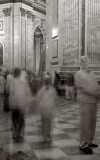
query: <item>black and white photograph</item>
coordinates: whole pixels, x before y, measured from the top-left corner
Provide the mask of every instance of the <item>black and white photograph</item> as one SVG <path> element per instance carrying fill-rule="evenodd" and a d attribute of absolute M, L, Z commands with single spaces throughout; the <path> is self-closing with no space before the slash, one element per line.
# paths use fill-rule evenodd
<path fill-rule="evenodd" d="M 4 30 L 3 29 L 3 21 L 0 21 L 0 31 Z"/>
<path fill-rule="evenodd" d="M 0 0 L 0 160 L 100 160 L 100 0 Z"/>

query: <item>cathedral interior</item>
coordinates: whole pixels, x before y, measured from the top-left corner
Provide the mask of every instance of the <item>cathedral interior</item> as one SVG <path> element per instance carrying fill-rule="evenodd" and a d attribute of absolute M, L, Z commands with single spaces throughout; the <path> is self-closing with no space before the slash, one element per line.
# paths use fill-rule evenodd
<path fill-rule="evenodd" d="M 100 100 L 98 100 L 97 109 L 97 119 L 94 140 L 98 145 L 98 147 L 93 149 L 93 154 L 85 154 L 79 151 L 80 141 L 80 105 L 79 105 L 76 97 L 71 97 L 73 90 L 70 91 L 68 99 L 66 95 L 67 85 L 66 83 L 68 76 L 74 76 L 76 72 L 80 70 L 80 60 L 82 56 L 86 56 L 89 60 L 89 69 L 95 76 L 96 81 L 100 84 L 100 0 L 0 0 L 0 76 L 7 71 L 11 72 L 14 68 L 18 68 L 28 72 L 34 75 L 30 85 L 31 89 L 34 93 L 32 95 L 36 100 L 37 92 L 41 87 L 40 81 L 43 77 L 45 73 L 52 78 L 54 85 L 56 85 L 57 96 L 55 104 L 56 108 L 56 113 L 52 125 L 52 141 L 44 143 L 41 128 L 41 121 L 39 109 L 35 101 L 25 113 L 24 137 L 22 141 L 13 141 L 12 134 L 12 111 L 4 112 L 4 105 L 5 91 L 2 87 L 2 78 L 0 78 L 0 160 L 100 160 Z M 70 88 L 71 88 L 73 84 L 69 84 Z M 54 78 L 58 73 L 58 77 Z M 69 83 L 73 83 L 71 79 Z M 49 106 L 48 101 L 46 106 Z"/>

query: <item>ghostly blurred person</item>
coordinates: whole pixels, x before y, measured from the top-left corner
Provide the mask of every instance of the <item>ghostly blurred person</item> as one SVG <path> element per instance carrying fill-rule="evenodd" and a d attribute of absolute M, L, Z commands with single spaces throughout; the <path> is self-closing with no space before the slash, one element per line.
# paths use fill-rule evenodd
<path fill-rule="evenodd" d="M 26 109 L 29 107 L 31 99 L 32 99 L 32 97 L 30 89 L 28 83 L 26 79 L 27 75 L 25 71 L 21 71 L 19 68 L 15 68 L 14 71 L 14 78 L 10 86 L 10 88 L 9 103 L 11 110 L 12 108 L 12 116 L 13 132 L 13 138 L 16 142 L 17 141 L 23 140 L 24 133 L 25 121 L 25 117 L 24 119 Z"/>
<path fill-rule="evenodd" d="M 75 95 L 74 82 L 74 75 L 73 74 L 69 74 L 66 80 L 65 91 L 65 98 L 68 100 L 75 100 Z"/>
<path fill-rule="evenodd" d="M 82 56 L 80 60 L 80 65 L 81 69 L 77 72 L 76 71 L 75 78 L 75 86 L 77 90 L 77 98 L 79 103 L 80 109 L 80 145 L 79 150 L 86 154 L 92 154 L 93 152 L 91 148 L 94 147 L 98 147 L 98 145 L 94 143 L 93 142 L 95 131 L 96 125 L 97 109 L 98 97 L 99 89 L 99 85 L 94 75 L 89 69 L 89 61 L 87 57 L 86 56 Z"/>
<path fill-rule="evenodd" d="M 6 78 L 5 89 L 5 95 L 8 96 L 9 96 L 10 84 L 11 84 L 14 77 L 13 76 L 13 72 L 11 71 L 12 72 L 7 72 Z"/>
<path fill-rule="evenodd" d="M 65 91 L 65 97 L 68 101 L 69 100 L 71 99 L 70 94 L 70 88 L 67 81 L 66 80 Z"/>
<path fill-rule="evenodd" d="M 0 72 L 0 95 L 4 95 L 4 89 L 5 83 L 5 79 L 2 72 Z"/>
<path fill-rule="evenodd" d="M 13 78 L 13 76 L 12 72 L 7 72 L 5 75 L 5 87 L 4 92 L 5 96 L 4 101 L 4 110 L 5 112 L 9 112 L 10 111 L 9 104 L 9 96 L 10 86 L 12 82 Z M 9 116 L 8 117 L 9 119 Z"/>
<path fill-rule="evenodd" d="M 51 83 L 51 79 L 49 75 L 45 75 L 44 78 L 44 84 L 43 86 L 38 93 L 37 97 L 37 101 L 39 106 L 41 118 L 42 127 L 42 131 L 44 140 L 44 142 L 51 142 L 51 138 L 52 126 L 52 122 L 55 115 L 55 107 L 56 95 L 57 97 L 56 91 L 52 85 Z"/>
<path fill-rule="evenodd" d="M 12 83 L 11 82 L 13 78 L 13 71 L 10 71 L 7 76 L 7 79 L 8 83 Z"/>

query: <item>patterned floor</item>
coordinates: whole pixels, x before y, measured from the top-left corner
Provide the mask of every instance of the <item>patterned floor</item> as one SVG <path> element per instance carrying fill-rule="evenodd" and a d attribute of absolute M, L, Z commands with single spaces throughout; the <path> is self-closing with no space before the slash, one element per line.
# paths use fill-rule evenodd
<path fill-rule="evenodd" d="M 95 140 L 99 145 L 98 149 L 93 149 L 94 153 L 93 155 L 83 155 L 79 152 L 78 148 L 79 144 L 79 108 L 76 102 L 73 102 L 67 101 L 63 98 L 59 98 L 57 105 L 58 110 L 57 115 L 55 118 L 53 126 L 54 126 L 53 135 L 53 140 L 51 144 L 43 144 L 42 141 L 42 137 L 40 127 L 40 118 L 38 114 L 36 112 L 33 114 L 26 116 L 26 124 L 24 142 L 22 143 L 13 143 L 12 138 L 11 132 L 10 128 L 11 128 L 10 114 L 3 114 L 0 119 L 0 143 L 3 147 L 3 150 L 8 153 L 12 154 L 18 152 L 16 151 L 21 151 L 25 153 L 27 153 L 31 155 L 31 157 L 35 157 L 35 159 L 43 160 L 98 160 L 100 159 L 100 107 L 98 104 L 98 110 L 97 125 L 95 137 L 96 137 Z M 0 158 L 0 160 L 5 160 L 3 159 Z M 30 159 L 33 160 L 35 160 L 34 159 Z"/>

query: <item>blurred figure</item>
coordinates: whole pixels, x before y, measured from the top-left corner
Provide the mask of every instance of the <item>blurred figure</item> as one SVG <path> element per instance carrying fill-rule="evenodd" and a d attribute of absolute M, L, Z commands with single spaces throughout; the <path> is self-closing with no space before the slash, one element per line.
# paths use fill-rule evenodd
<path fill-rule="evenodd" d="M 7 81 L 10 83 L 13 78 L 13 71 L 10 71 L 7 75 Z"/>
<path fill-rule="evenodd" d="M 71 100 L 75 100 L 76 99 L 75 94 L 74 81 L 74 75 L 73 74 L 69 74 L 69 82 L 70 92 L 70 96 Z"/>
<path fill-rule="evenodd" d="M 58 80 L 59 81 L 60 80 L 60 76 L 58 72 L 56 70 L 55 72 L 55 76 Z"/>
<path fill-rule="evenodd" d="M 4 73 L 4 77 L 6 81 L 7 79 L 7 75 L 8 77 L 9 71 L 7 69 Z"/>
<path fill-rule="evenodd" d="M 74 75 L 73 74 L 69 74 L 66 81 L 65 92 L 65 96 L 67 100 L 75 100 L 75 94 L 74 81 Z"/>
<path fill-rule="evenodd" d="M 55 87 L 57 83 L 58 85 L 60 82 L 60 76 L 58 72 L 56 71 L 55 70 L 54 82 Z"/>
<path fill-rule="evenodd" d="M 5 79 L 2 72 L 0 72 L 0 110 L 2 110 L 4 105 L 4 89 L 5 83 Z M 0 144 L 0 150 L 2 150 L 3 146 L 2 148 L 2 144 Z"/>
<path fill-rule="evenodd" d="M 5 83 L 5 79 L 2 72 L 0 72 L 0 95 L 4 95 L 4 89 Z"/>
<path fill-rule="evenodd" d="M 70 89 L 69 85 L 68 80 L 66 80 L 65 89 L 65 98 L 68 100 L 72 99 L 71 98 L 70 93 Z"/>
<path fill-rule="evenodd" d="M 14 71 L 14 78 L 11 84 L 10 83 L 10 87 L 9 104 L 12 111 L 12 115 L 13 131 L 13 139 L 18 142 L 18 141 L 23 140 L 24 133 L 25 121 L 25 117 L 24 119 L 26 109 L 29 108 L 30 103 L 32 99 L 31 91 L 30 91 L 27 80 L 26 81 L 27 75 L 25 71 L 21 71 L 19 68 L 15 68 Z"/>
<path fill-rule="evenodd" d="M 56 71 L 55 70 L 54 81 L 54 86 L 59 96 L 60 95 L 61 95 L 59 88 L 60 82 L 60 76 L 58 72 Z"/>
<path fill-rule="evenodd" d="M 89 62 L 87 57 L 86 56 L 82 56 L 80 60 L 80 64 L 81 68 L 80 71 L 76 72 L 75 77 L 75 86 L 77 90 L 77 98 L 79 103 L 80 109 L 80 148 L 79 146 L 80 151 L 81 151 L 86 154 L 92 154 L 93 152 L 91 148 L 94 147 L 98 147 L 98 145 L 94 143 L 93 142 L 95 131 L 96 126 L 97 108 L 98 99 L 99 87 L 98 83 L 93 73 L 89 70 L 89 65 L 88 67 Z"/>
<path fill-rule="evenodd" d="M 9 112 L 10 111 L 9 104 L 9 98 L 10 86 L 12 82 L 13 78 L 13 76 L 12 72 L 7 72 L 5 76 L 5 87 L 4 91 L 5 95 L 4 104 L 4 110 L 5 112 Z"/>
<path fill-rule="evenodd" d="M 55 107 L 56 109 L 55 105 L 56 95 L 57 97 L 56 91 L 52 85 L 51 83 L 51 79 L 49 75 L 45 75 L 44 78 L 44 84 L 43 86 L 38 93 L 37 97 L 37 101 L 40 109 L 41 120 L 42 124 L 42 131 L 44 139 L 44 142 L 50 142 L 52 139 L 51 138 L 52 124 L 53 118 L 55 115 Z"/>
<path fill-rule="evenodd" d="M 13 72 L 11 71 L 12 72 L 7 72 L 6 78 L 5 89 L 5 96 L 9 96 L 10 84 L 11 84 L 14 77 L 13 76 Z"/>

